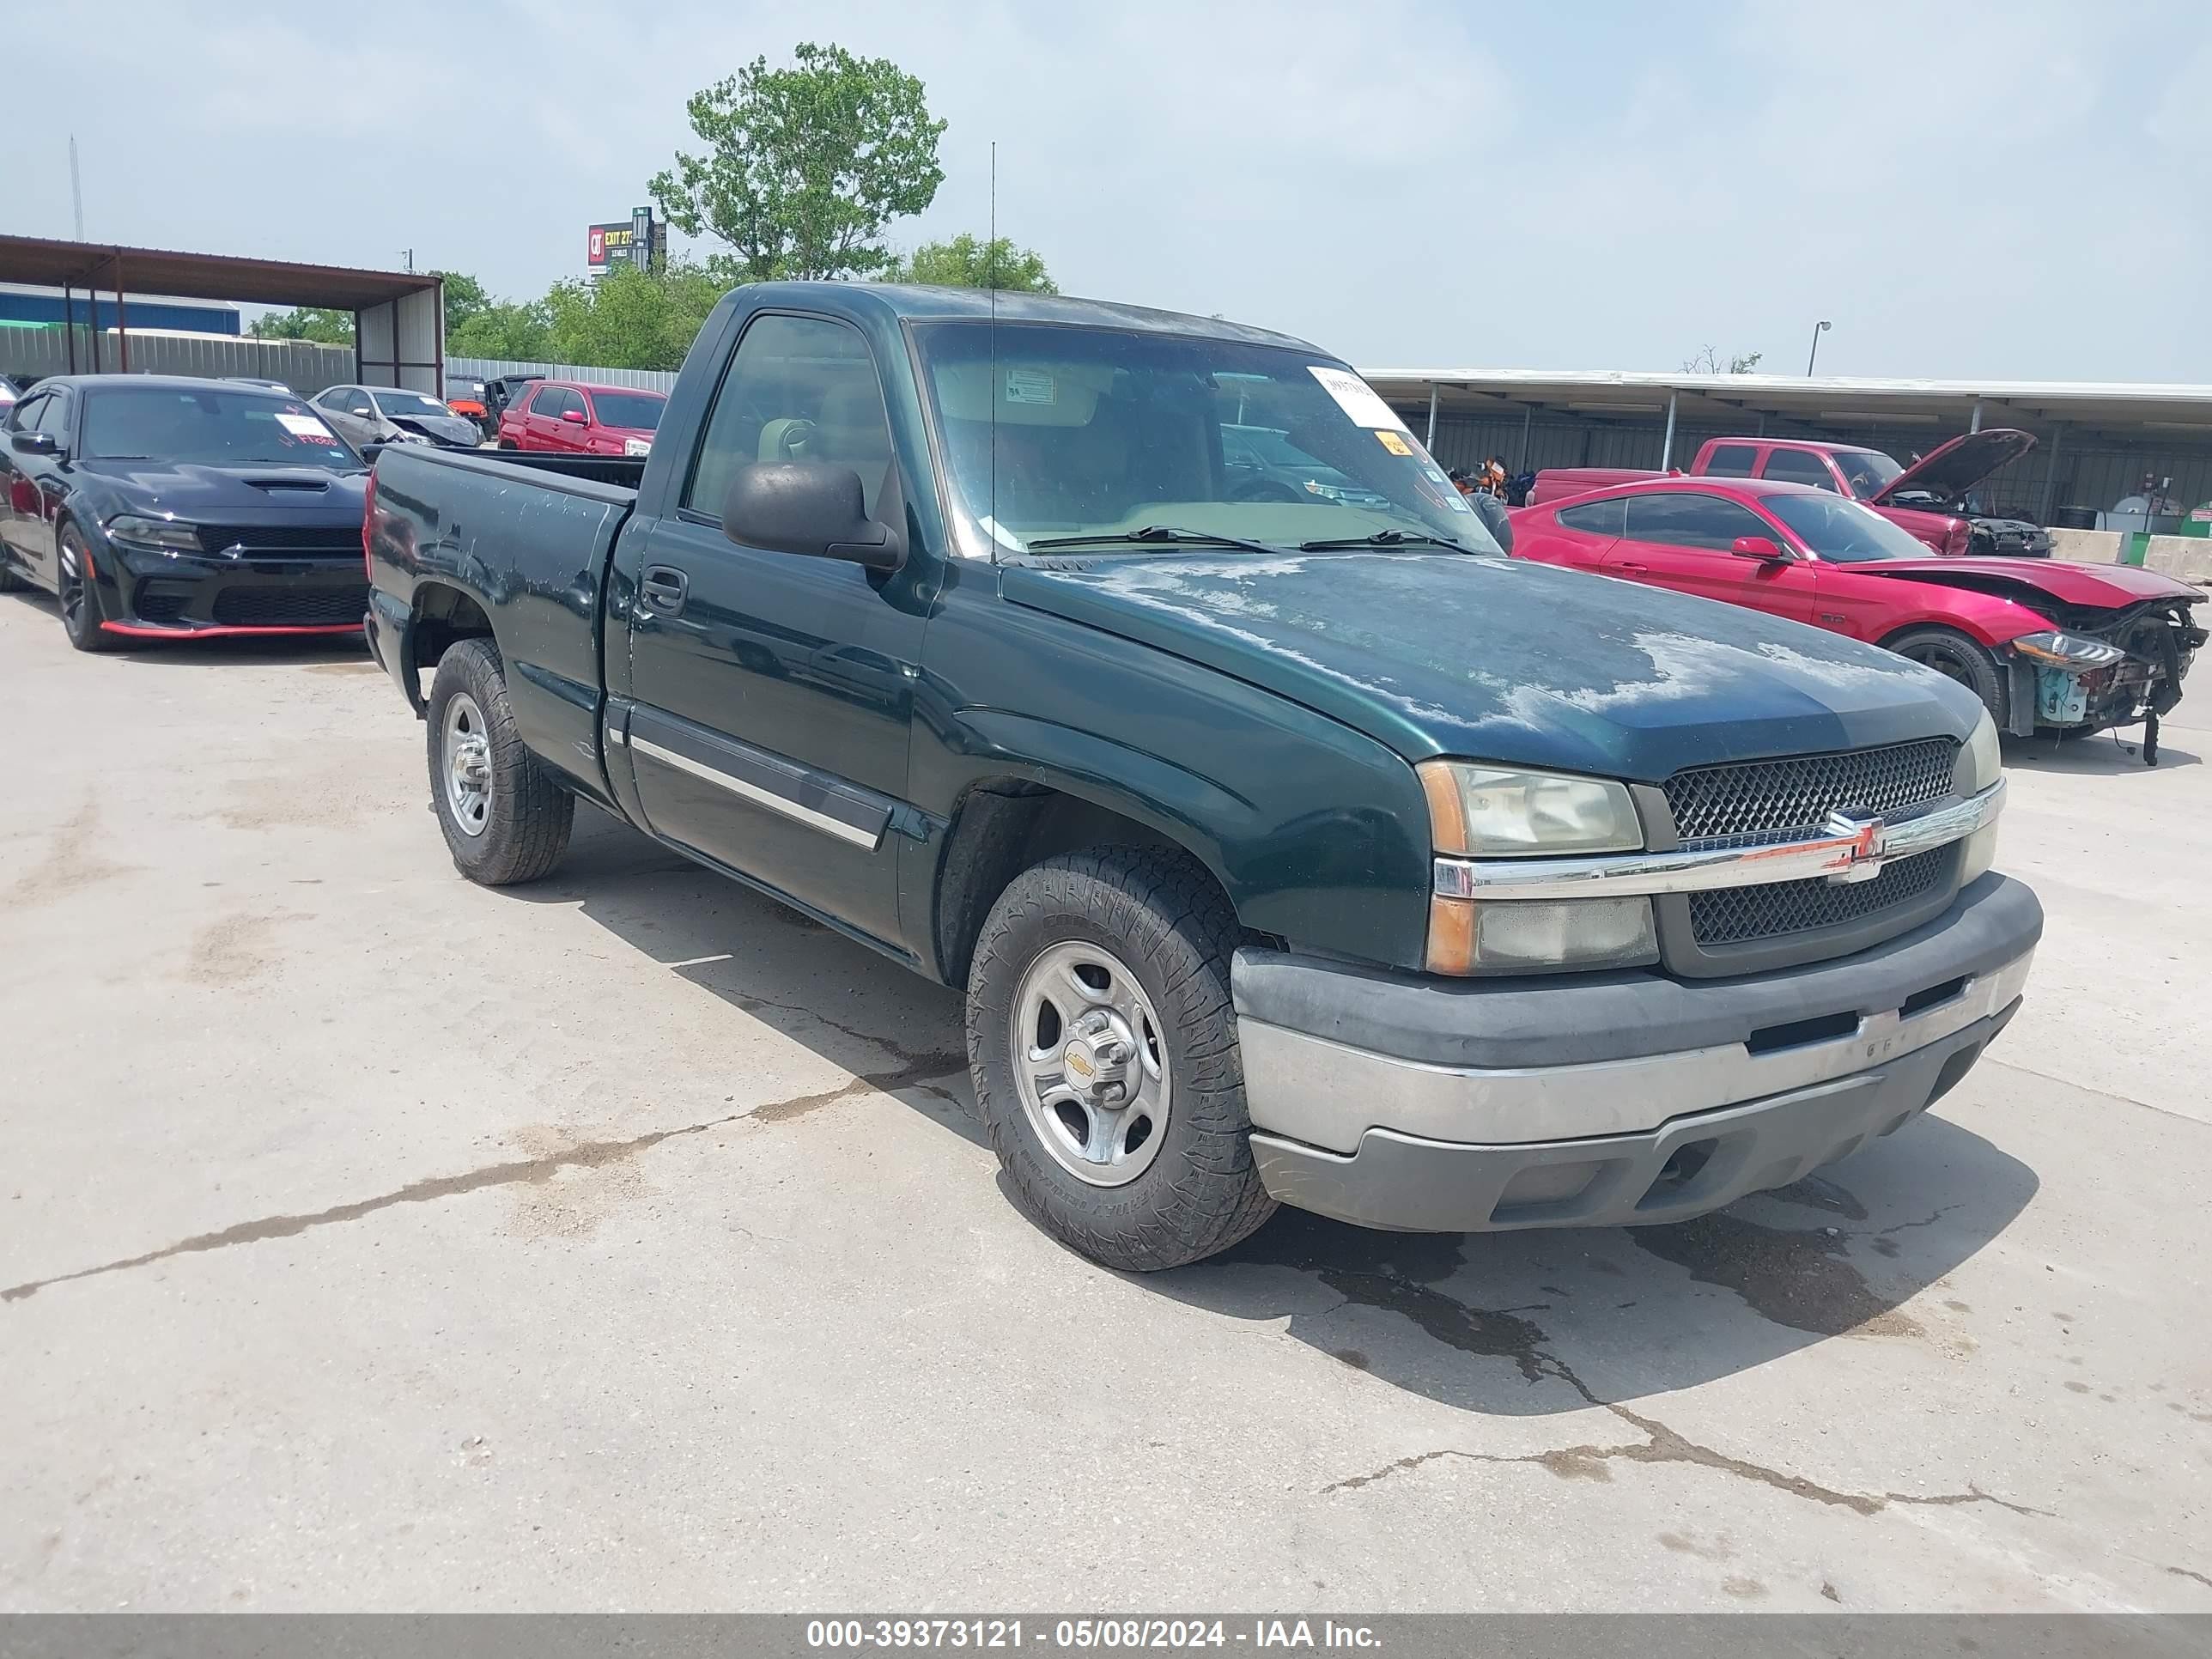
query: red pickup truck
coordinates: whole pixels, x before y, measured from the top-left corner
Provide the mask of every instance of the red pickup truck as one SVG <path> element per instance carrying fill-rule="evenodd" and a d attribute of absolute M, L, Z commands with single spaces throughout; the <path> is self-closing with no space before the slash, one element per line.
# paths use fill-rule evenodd
<path fill-rule="evenodd" d="M 1960 435 L 1906 467 L 1881 451 L 1851 446 L 1781 438 L 1726 437 L 1710 440 L 1700 447 L 1688 471 L 1694 476 L 1759 478 L 1809 485 L 1863 502 L 1942 556 L 2048 557 L 2051 548 L 2047 531 L 2030 522 L 1989 514 L 1972 492 L 1986 477 L 2035 447 L 2034 435 L 2013 428 L 1993 428 Z M 1613 485 L 1667 475 L 1643 470 L 1583 467 L 1539 471 L 1527 502 L 1535 507 Z"/>

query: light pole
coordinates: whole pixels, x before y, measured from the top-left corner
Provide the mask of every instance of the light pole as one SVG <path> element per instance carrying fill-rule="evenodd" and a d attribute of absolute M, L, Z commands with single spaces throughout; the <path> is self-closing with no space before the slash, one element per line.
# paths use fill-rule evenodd
<path fill-rule="evenodd" d="M 1829 320 L 1824 319 L 1817 322 L 1812 336 L 1807 373 L 1808 379 L 1812 376 L 1816 358 L 1820 337 L 1821 333 L 1829 330 L 1832 325 Z"/>

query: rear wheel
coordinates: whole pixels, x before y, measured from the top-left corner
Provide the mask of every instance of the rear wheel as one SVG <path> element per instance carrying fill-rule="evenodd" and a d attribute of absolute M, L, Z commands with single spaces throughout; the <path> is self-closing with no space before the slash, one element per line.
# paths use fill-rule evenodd
<path fill-rule="evenodd" d="M 1056 1237 L 1109 1267 L 1146 1272 L 1183 1265 L 1226 1249 L 1260 1226 L 1275 1209 L 1255 1168 L 1228 980 L 1237 928 L 1226 902 L 1203 870 L 1177 853 L 1102 848 L 1050 860 L 1018 876 L 994 905 L 976 945 L 967 998 L 969 1064 L 983 1124 L 1022 1207 Z"/>
<path fill-rule="evenodd" d="M 500 657 L 489 641 L 471 638 L 447 649 L 434 678 L 428 709 L 428 758 L 434 810 L 457 868 L 471 880 L 489 887 L 540 879 L 556 866 L 565 852 L 573 826 L 574 797 L 556 781 L 516 735 Z"/>
<path fill-rule="evenodd" d="M 60 532 L 58 597 L 63 627 L 71 646 L 80 652 L 98 653 L 115 650 L 119 640 L 103 630 L 100 602 L 92 574 L 94 568 L 81 534 L 73 524 L 65 524 Z"/>
<path fill-rule="evenodd" d="M 1887 641 L 1887 647 L 1972 690 L 1979 697 L 2001 731 L 2008 723 L 2007 674 L 1993 653 L 1977 641 L 1953 629 L 1934 627 L 1912 629 Z"/>

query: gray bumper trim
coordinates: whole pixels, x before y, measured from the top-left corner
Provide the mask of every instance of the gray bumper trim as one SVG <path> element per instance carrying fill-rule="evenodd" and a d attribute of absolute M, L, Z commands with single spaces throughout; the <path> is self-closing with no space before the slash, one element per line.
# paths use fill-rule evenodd
<path fill-rule="evenodd" d="M 1436 1066 L 1496 1068 L 1556 1066 L 1736 1044 L 1774 1026 L 1844 1012 L 1869 1016 L 1899 1009 L 1913 996 L 1956 978 L 1990 973 L 2031 952 L 2041 935 L 2042 911 L 2032 890 L 2016 880 L 1990 873 L 1966 887 L 1942 915 L 1922 927 L 1847 957 L 1758 975 L 1686 982 L 1645 972 L 1559 975 L 1539 980 L 1454 980 L 1373 969 L 1340 961 L 1247 948 L 1237 952 L 1231 980 L 1238 1017 L 1398 1060 Z"/>
<path fill-rule="evenodd" d="M 1786 1185 L 1900 1126 L 1957 1082 L 2016 1011 L 2017 1002 L 1946 1038 L 1864 1071 L 1753 1103 L 1684 1117 L 1644 1133 L 1505 1146 L 1455 1144 L 1370 1128 L 1349 1157 L 1257 1132 L 1250 1139 L 1262 1183 L 1281 1202 L 1362 1225 L 1401 1231 L 1452 1232 L 1666 1223 L 1711 1212 L 1749 1193 Z"/>

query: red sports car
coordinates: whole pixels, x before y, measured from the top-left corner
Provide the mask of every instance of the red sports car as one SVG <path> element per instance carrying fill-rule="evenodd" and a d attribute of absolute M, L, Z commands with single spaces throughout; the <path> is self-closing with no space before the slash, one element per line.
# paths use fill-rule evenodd
<path fill-rule="evenodd" d="M 1643 582 L 1743 605 L 1890 647 L 1977 690 L 2002 728 L 2023 736 L 2041 729 L 2080 734 L 2167 712 L 2179 701 L 2182 680 L 2207 635 L 2191 613 L 2204 594 L 2168 577 L 2130 567 L 1996 558 L 1936 557 L 1906 532 L 1861 505 L 1808 485 L 1742 478 L 1665 476 L 1514 512 L 1514 556 Z"/>

